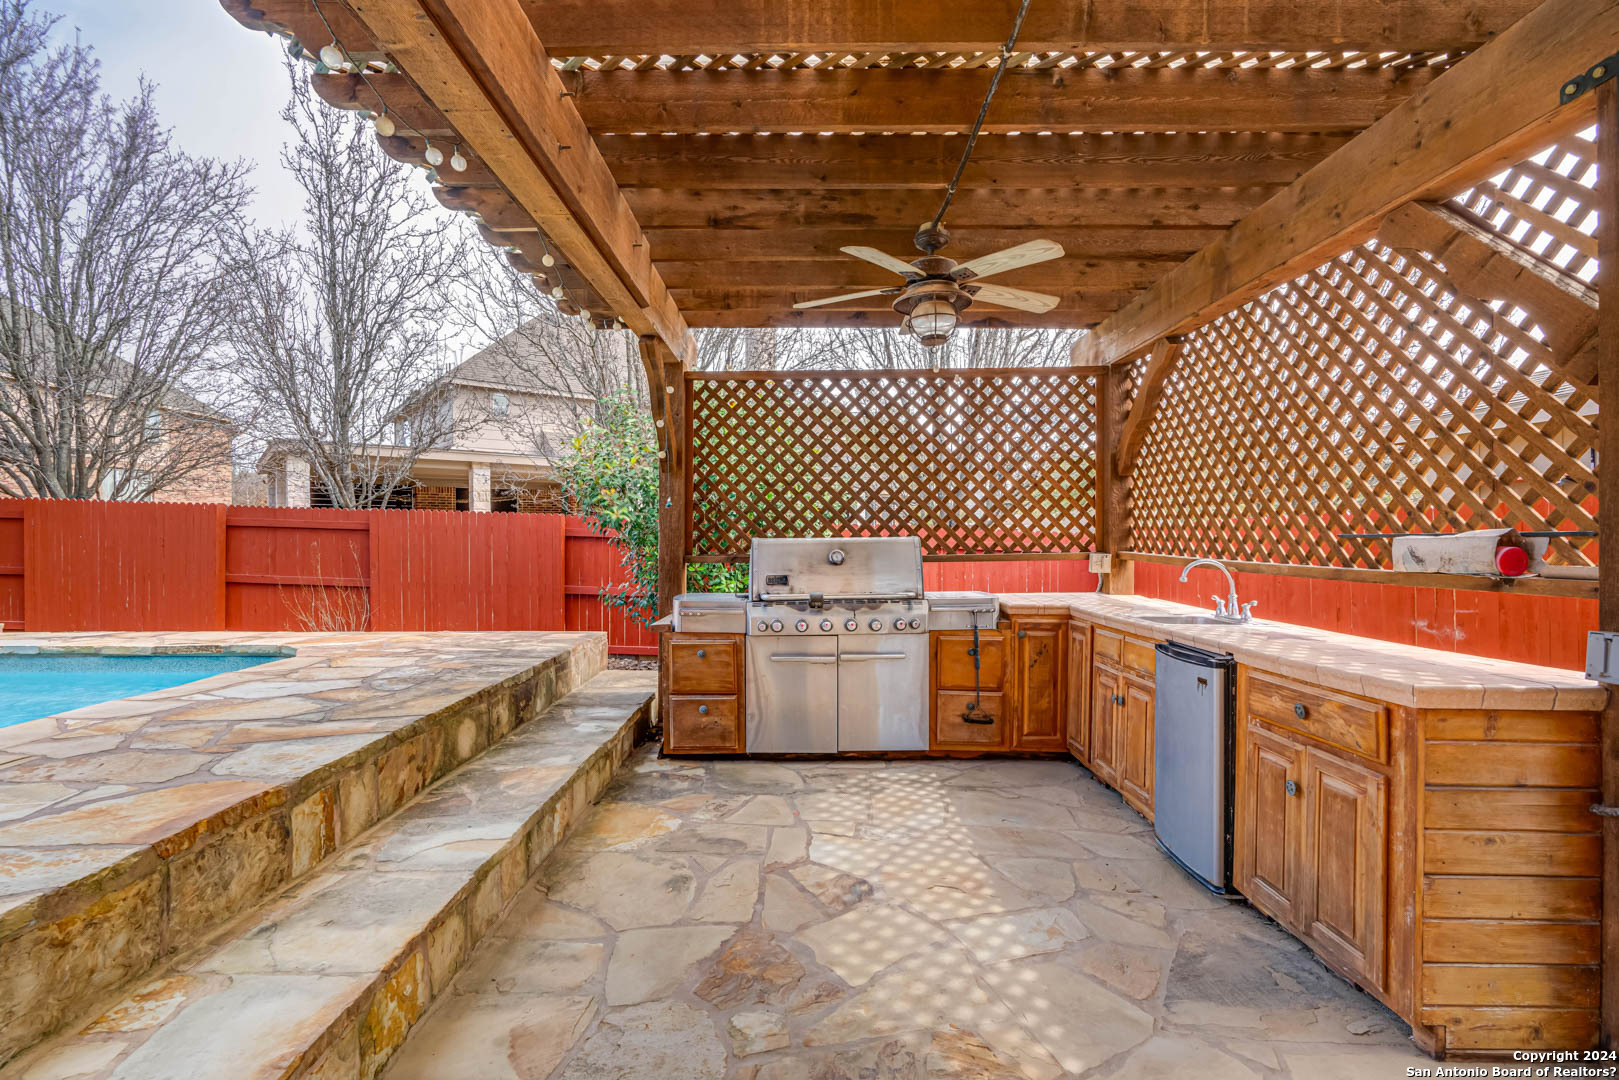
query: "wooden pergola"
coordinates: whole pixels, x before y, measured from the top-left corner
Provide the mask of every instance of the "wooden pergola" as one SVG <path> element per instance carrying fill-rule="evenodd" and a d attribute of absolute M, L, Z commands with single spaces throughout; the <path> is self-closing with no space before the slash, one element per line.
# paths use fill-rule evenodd
<path fill-rule="evenodd" d="M 1091 411 L 1084 506 L 1048 492 L 1074 549 L 1177 560 L 1201 553 L 1307 573 L 1392 581 L 1376 541 L 1330 542 L 1334 536 L 1422 522 L 1459 527 L 1491 517 L 1553 530 L 1600 530 L 1600 547 L 1619 552 L 1619 516 L 1595 517 L 1598 502 L 1619 503 L 1619 470 L 1596 471 L 1597 458 L 1619 457 L 1619 427 L 1595 423 L 1619 402 L 1619 190 L 1589 178 L 1619 174 L 1619 0 L 1035 0 L 946 221 L 959 260 L 1039 237 L 1058 241 L 1067 255 L 997 280 L 1060 297 L 1044 315 L 973 305 L 964 326 L 1085 328 L 1073 364 L 1093 382 L 1062 399 Z M 886 297 L 798 311 L 798 302 L 895 284 L 891 274 L 839 251 L 857 243 L 909 260 L 913 231 L 937 210 L 1018 6 L 1014 0 L 954 6 L 825 0 L 221 0 L 244 25 L 289 36 L 310 56 L 335 42 L 343 61 L 311 76 L 326 102 L 388 116 L 387 152 L 417 166 L 461 154 L 467 167 L 436 166 L 433 189 L 446 206 L 478 214 L 482 235 L 570 312 L 622 323 L 640 337 L 664 442 L 664 598 L 681 590 L 687 557 L 735 558 L 735 550 L 692 530 L 693 455 L 713 443 L 682 436 L 720 390 L 693 395 L 693 327 L 898 327 Z M 1603 627 L 1619 630 L 1619 560 L 1609 558 L 1598 583 L 1547 584 L 1564 595 L 1599 595 Z M 1619 951 L 1619 838 L 1607 818 L 1605 951 Z M 1619 722 L 1604 717 L 1605 803 L 1619 804 Z M 1619 1018 L 1619 962 L 1603 971 L 1605 1029 Z M 1595 564 L 1595 545 L 1558 540 L 1561 562 Z M 1016 394 L 1001 419 L 1050 404 Z M 935 557 L 982 550 L 959 535 Z M 1130 590 L 1129 560 L 1122 560 L 1108 587 Z M 1314 518 L 1285 518 L 1302 501 Z"/>

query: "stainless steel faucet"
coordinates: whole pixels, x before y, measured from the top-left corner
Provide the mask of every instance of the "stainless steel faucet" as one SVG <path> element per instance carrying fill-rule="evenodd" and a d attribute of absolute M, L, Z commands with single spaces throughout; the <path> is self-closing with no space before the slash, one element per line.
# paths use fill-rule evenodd
<path fill-rule="evenodd" d="M 1215 603 L 1215 618 L 1228 622 L 1243 623 L 1251 621 L 1251 610 L 1258 602 L 1250 602 L 1239 605 L 1234 575 L 1221 562 L 1203 557 L 1186 565 L 1179 579 L 1181 583 L 1185 583 L 1192 569 L 1206 565 L 1220 570 L 1226 577 L 1229 588 L 1229 597 L 1223 598 L 1216 596 L 1211 597 Z"/>

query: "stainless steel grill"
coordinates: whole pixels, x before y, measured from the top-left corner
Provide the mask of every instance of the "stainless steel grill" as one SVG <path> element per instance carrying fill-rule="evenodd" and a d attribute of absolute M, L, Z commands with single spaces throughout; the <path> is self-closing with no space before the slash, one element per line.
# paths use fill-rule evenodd
<path fill-rule="evenodd" d="M 749 592 L 744 596 L 687 594 L 675 599 L 675 628 L 681 632 L 746 633 L 746 736 L 748 752 L 772 754 L 928 749 L 929 630 L 994 628 L 999 606 L 990 593 L 942 592 L 936 608 L 924 591 L 920 542 L 916 538 L 753 539 L 750 554 Z"/>

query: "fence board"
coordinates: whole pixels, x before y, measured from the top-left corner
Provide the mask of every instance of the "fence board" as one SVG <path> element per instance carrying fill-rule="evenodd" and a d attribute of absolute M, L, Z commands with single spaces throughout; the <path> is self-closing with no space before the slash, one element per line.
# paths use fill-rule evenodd
<path fill-rule="evenodd" d="M 24 620 L 24 552 L 22 508 L 0 505 L 0 629 L 21 630 Z"/>
<path fill-rule="evenodd" d="M 610 535 L 595 532 L 580 517 L 566 517 L 565 543 L 566 547 L 564 590 L 566 607 L 566 625 L 568 630 L 598 630 L 607 632 L 618 653 L 651 656 L 657 654 L 657 637 L 620 609 L 609 606 L 599 598 L 604 583 L 609 589 L 629 581 L 629 574 L 622 566 L 619 551 L 611 543 Z"/>
<path fill-rule="evenodd" d="M 564 629 L 562 517 L 558 515 L 490 515 L 435 511 L 384 511 L 372 519 L 376 570 L 372 582 L 372 626 L 379 630 L 463 629 L 467 630 Z"/>

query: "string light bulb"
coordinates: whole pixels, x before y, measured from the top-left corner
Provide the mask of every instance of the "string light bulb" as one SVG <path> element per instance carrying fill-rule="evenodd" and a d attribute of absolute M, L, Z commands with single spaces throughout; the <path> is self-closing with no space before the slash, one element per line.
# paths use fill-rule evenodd
<path fill-rule="evenodd" d="M 542 255 L 541 264 L 546 267 L 551 267 L 555 265 L 555 258 L 547 251 Z"/>
<path fill-rule="evenodd" d="M 563 298 L 564 294 L 563 288 L 559 285 L 551 288 L 551 293 L 552 297 L 559 299 Z"/>
<path fill-rule="evenodd" d="M 457 145 L 450 159 L 450 164 L 452 169 L 458 172 L 462 172 L 466 171 L 468 164 L 467 159 L 462 155 Z"/>
<path fill-rule="evenodd" d="M 424 152 L 424 160 L 431 166 L 435 168 L 443 164 L 444 160 L 444 156 L 442 152 L 439 148 L 432 146 L 429 142 Z"/>
<path fill-rule="evenodd" d="M 579 313 L 579 317 L 588 324 L 589 323 L 590 313 L 587 309 L 580 309 Z"/>
<path fill-rule="evenodd" d="M 334 41 L 320 48 L 319 55 L 321 62 L 331 69 L 335 69 L 344 65 L 346 61 L 345 55 L 339 45 Z"/>
<path fill-rule="evenodd" d="M 385 110 L 373 120 L 376 132 L 380 137 L 391 137 L 396 133 L 397 129 L 395 122 Z"/>

